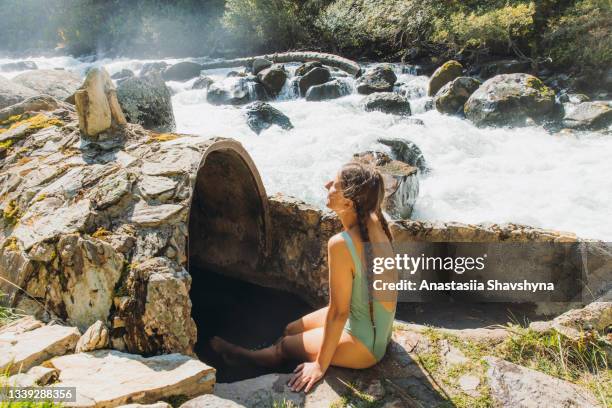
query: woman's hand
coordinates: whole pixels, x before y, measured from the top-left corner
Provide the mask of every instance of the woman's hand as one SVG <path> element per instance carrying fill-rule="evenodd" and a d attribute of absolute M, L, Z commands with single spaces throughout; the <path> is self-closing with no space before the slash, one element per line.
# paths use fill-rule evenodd
<path fill-rule="evenodd" d="M 293 392 L 300 392 L 304 388 L 305 393 L 309 392 L 313 385 L 319 381 L 325 375 L 325 370 L 323 370 L 318 362 L 306 362 L 298 365 L 294 371 L 294 374 L 288 384 Z"/>

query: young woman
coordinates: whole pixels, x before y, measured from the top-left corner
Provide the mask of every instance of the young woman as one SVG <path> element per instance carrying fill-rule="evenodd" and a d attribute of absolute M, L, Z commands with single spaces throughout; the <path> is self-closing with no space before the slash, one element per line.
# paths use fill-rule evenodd
<path fill-rule="evenodd" d="M 370 367 L 378 362 L 383 356 L 390 339 L 397 301 L 397 293 L 373 296 L 371 263 L 373 256 L 394 256 L 391 245 L 392 237 L 381 210 L 381 205 L 384 195 L 384 187 L 381 174 L 372 167 L 358 162 L 352 162 L 343 166 L 335 178 L 325 185 L 328 192 L 326 205 L 337 214 L 343 224 L 343 231 L 330 239 L 328 243 L 329 283 L 329 305 L 289 324 L 280 340 L 270 347 L 259 350 L 249 350 L 216 337 L 211 340 L 212 348 L 229 360 L 244 360 L 261 366 L 276 367 L 286 360 L 305 361 L 295 369 L 289 385 L 293 391 L 309 391 L 315 383 L 321 379 L 330 365 L 359 369 Z"/>

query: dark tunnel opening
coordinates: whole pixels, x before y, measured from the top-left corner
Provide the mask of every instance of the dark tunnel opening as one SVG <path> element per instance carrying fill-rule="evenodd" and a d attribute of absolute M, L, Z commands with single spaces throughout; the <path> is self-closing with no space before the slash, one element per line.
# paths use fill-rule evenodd
<path fill-rule="evenodd" d="M 229 382 L 250 378 L 270 372 L 290 371 L 296 366 L 291 364 L 274 370 L 263 369 L 239 362 L 229 363 L 211 349 L 208 341 L 215 335 L 250 349 L 261 348 L 272 344 L 281 336 L 285 325 L 312 310 L 305 302 L 293 294 L 257 285 L 257 277 L 264 268 L 270 242 L 270 235 L 266 194 L 256 169 L 247 154 L 236 141 L 229 146 L 209 149 L 203 159 L 197 174 L 190 212 L 189 225 L 188 267 L 192 280 L 190 295 L 192 303 L 192 316 L 197 326 L 198 336 L 194 351 L 200 359 L 217 369 L 217 382 Z"/>

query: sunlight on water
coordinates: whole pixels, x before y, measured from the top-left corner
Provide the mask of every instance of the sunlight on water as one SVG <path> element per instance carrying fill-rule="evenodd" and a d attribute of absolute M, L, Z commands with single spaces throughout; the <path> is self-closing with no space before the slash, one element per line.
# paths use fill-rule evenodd
<path fill-rule="evenodd" d="M 279 192 L 295 196 L 317 206 L 323 206 L 325 194 L 324 184 L 353 153 L 371 149 L 387 151 L 387 147 L 375 142 L 380 137 L 401 138 L 415 142 L 422 150 L 431 172 L 421 177 L 420 193 L 413 217 L 417 219 L 475 223 L 482 222 L 513 222 L 572 232 L 587 238 L 612 239 L 612 137 L 592 132 L 552 135 L 537 127 L 513 129 L 478 129 L 465 120 L 424 110 L 427 78 L 398 73 L 398 90 L 410 98 L 414 117 L 424 120 L 425 126 L 416 125 L 397 117 L 376 112 L 368 113 L 361 109 L 362 95 L 353 94 L 333 101 L 309 102 L 298 98 L 287 83 L 278 101 L 270 103 L 290 117 L 295 128 L 287 132 L 275 126 L 256 135 L 247 127 L 243 109 L 231 106 L 214 106 L 206 103 L 206 90 L 190 90 L 193 81 L 168 83 L 174 93 L 173 102 L 178 132 L 193 133 L 206 137 L 217 136 L 231 137 L 240 140 L 251 155 L 263 178 L 268 194 Z M 93 62 L 64 57 L 59 58 L 30 58 L 41 68 L 63 67 L 83 74 Z M 94 65 L 105 65 L 111 74 L 125 68 L 138 72 L 145 60 L 98 60 Z M 205 73 L 228 87 L 237 79 L 224 77 L 229 69 L 217 69 Z M 1 74 L 11 78 L 18 73 Z M 170 64 L 179 60 L 165 60 Z M 0 63 L 10 62 L 0 58 Z"/>

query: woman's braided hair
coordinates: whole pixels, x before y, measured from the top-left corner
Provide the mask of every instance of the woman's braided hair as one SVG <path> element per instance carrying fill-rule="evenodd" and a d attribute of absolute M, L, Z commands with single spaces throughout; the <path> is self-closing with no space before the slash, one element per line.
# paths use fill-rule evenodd
<path fill-rule="evenodd" d="M 340 172 L 340 181 L 344 197 L 348 198 L 353 202 L 357 215 L 357 220 L 361 238 L 365 249 L 365 273 L 367 277 L 369 301 L 372 301 L 373 280 L 371 264 L 372 264 L 372 250 L 371 245 L 366 244 L 370 242 L 367 224 L 367 220 L 373 212 L 380 221 L 384 231 L 391 243 L 393 240 L 390 230 L 381 208 L 385 192 L 383 178 L 379 171 L 371 164 L 358 161 L 352 161 L 343 166 Z"/>

